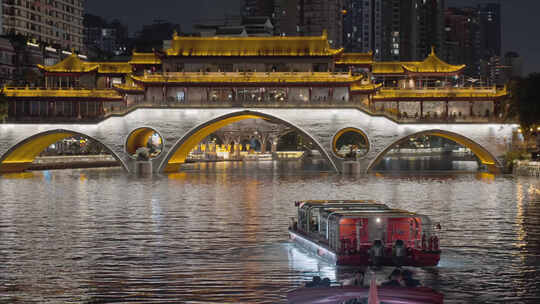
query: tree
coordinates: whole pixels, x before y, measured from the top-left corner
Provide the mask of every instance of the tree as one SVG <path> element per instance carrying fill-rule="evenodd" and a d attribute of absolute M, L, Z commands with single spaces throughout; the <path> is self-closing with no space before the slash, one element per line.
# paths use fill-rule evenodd
<path fill-rule="evenodd" d="M 4 122 L 8 115 L 8 100 L 4 93 L 2 92 L 0 92 L 0 122 Z"/>
<path fill-rule="evenodd" d="M 518 113 L 520 122 L 524 136 L 528 138 L 532 133 L 536 131 L 536 127 L 540 125 L 540 73 L 529 74 L 529 77 L 517 80 L 512 89 L 511 104 L 510 109 L 514 110 Z"/>

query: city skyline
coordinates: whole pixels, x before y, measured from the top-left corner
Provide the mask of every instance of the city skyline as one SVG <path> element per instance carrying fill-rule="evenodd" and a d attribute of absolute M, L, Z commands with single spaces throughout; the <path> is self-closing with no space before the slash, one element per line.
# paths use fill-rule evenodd
<path fill-rule="evenodd" d="M 144 25 L 160 19 L 178 23 L 182 26 L 183 31 L 192 31 L 191 25 L 199 19 L 210 18 L 218 18 L 226 14 L 239 14 L 242 0 L 219 1 L 215 0 L 202 0 L 197 2 L 161 0 L 159 5 L 148 6 L 147 1 L 137 0 L 127 1 L 123 0 L 119 1 L 92 0 L 86 2 L 86 12 L 104 17 L 110 20 L 116 18 L 128 25 L 131 34 L 135 33 Z M 523 70 L 524 76 L 533 72 L 540 72 L 540 60 L 536 55 L 540 49 L 540 41 L 529 38 L 533 36 L 532 30 L 539 21 L 526 17 L 540 9 L 540 2 L 534 1 L 519 1 L 519 6 L 514 2 L 504 1 L 480 1 L 448 0 L 447 6 L 458 6 L 475 5 L 479 3 L 500 2 L 502 14 L 502 55 L 509 51 L 515 51 L 522 56 L 524 64 Z"/>

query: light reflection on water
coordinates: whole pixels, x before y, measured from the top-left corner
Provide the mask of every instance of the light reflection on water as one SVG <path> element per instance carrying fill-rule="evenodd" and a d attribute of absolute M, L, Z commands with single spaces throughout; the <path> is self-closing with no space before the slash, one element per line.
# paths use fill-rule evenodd
<path fill-rule="evenodd" d="M 288 218 L 294 215 L 293 201 L 304 199 L 378 199 L 392 206 L 427 214 L 443 226 L 441 241 L 443 253 L 440 265 L 434 268 L 416 269 L 416 274 L 425 284 L 445 293 L 445 303 L 539 303 L 540 293 L 540 180 L 531 178 L 495 177 L 489 174 L 381 174 L 357 177 L 336 175 L 329 172 L 319 173 L 316 166 L 304 170 L 295 162 L 280 163 L 262 162 L 190 165 L 185 172 L 150 178 L 131 177 L 116 169 L 51 171 L 0 176 L 0 303 L 120 303 L 124 302 L 151 303 L 283 303 L 286 292 L 317 275 L 330 278 L 334 282 L 348 277 L 355 269 L 334 267 L 287 243 Z"/>

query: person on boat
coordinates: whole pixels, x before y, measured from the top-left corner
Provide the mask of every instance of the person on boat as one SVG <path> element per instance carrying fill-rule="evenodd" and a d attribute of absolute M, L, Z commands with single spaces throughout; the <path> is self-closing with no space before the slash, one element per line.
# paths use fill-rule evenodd
<path fill-rule="evenodd" d="M 311 288 L 315 287 L 319 287 L 321 283 L 321 277 L 319 276 L 314 276 L 311 282 L 307 282 L 305 285 L 305 287 Z"/>
<path fill-rule="evenodd" d="M 319 285 L 319 287 L 329 287 L 331 286 L 331 282 L 329 278 L 324 278 Z"/>
<path fill-rule="evenodd" d="M 402 276 L 404 285 L 407 287 L 416 287 L 421 286 L 420 281 L 413 278 L 413 274 L 412 271 L 406 269 L 402 271 Z"/>
<path fill-rule="evenodd" d="M 353 277 L 342 281 L 342 286 L 363 286 L 364 278 L 364 272 L 360 270 L 358 270 Z"/>
<path fill-rule="evenodd" d="M 352 285 L 355 286 L 363 286 L 364 280 L 364 272 L 362 271 L 357 271 L 352 281 Z"/>
<path fill-rule="evenodd" d="M 389 277 L 389 281 L 383 282 L 381 285 L 381 286 L 386 287 L 396 287 L 403 286 L 402 281 L 402 271 L 398 268 L 397 268 L 393 270 Z"/>

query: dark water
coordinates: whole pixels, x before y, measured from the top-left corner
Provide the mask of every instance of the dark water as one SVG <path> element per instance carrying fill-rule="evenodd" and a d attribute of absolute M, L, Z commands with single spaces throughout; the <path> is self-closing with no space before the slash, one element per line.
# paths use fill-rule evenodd
<path fill-rule="evenodd" d="M 443 225 L 441 240 L 443 254 L 439 267 L 416 269 L 416 274 L 423 283 L 445 293 L 445 303 L 540 303 L 540 179 L 477 174 L 381 175 L 350 177 L 312 171 L 299 171 L 295 163 L 262 163 L 193 165 L 188 172 L 152 178 L 133 178 L 116 169 L 51 171 L 0 176 L 0 303 L 284 303 L 286 292 L 317 275 L 328 277 L 333 281 L 347 277 L 353 270 L 329 265 L 296 248 L 287 241 L 288 218 L 294 214 L 293 200 L 305 199 L 378 199 L 392 206 L 427 214 Z"/>

